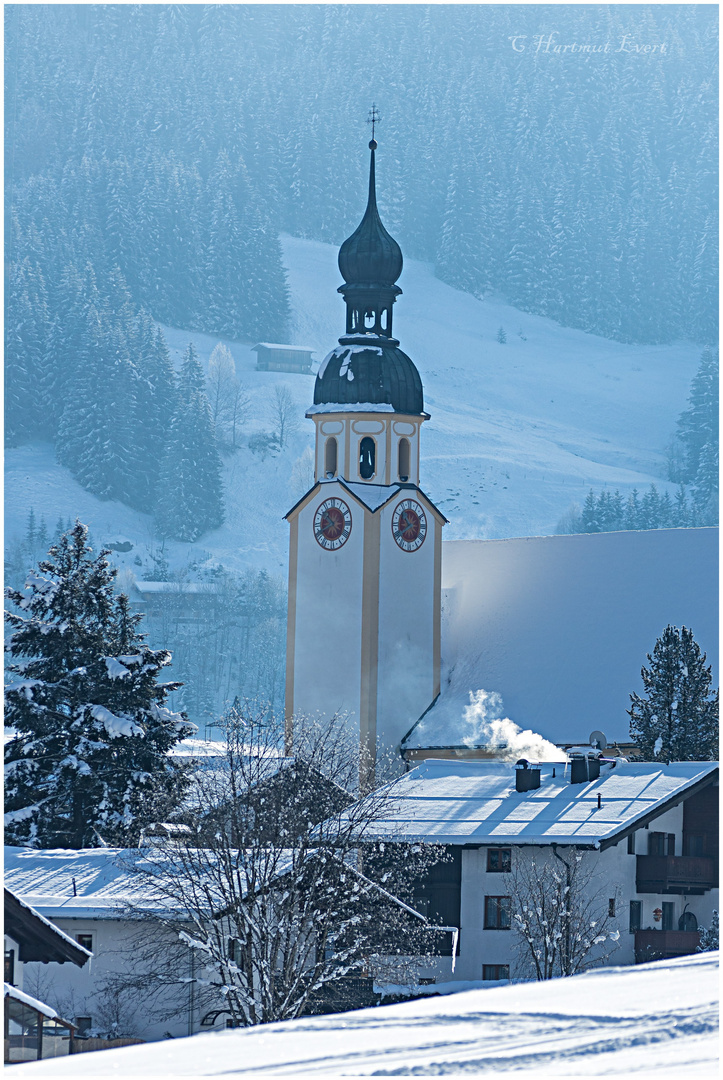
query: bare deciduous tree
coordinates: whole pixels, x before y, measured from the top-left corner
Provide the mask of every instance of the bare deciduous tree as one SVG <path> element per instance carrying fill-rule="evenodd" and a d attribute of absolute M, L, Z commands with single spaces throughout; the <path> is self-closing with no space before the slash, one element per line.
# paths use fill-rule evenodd
<path fill-rule="evenodd" d="M 515 932 L 520 976 L 534 974 L 537 980 L 573 975 L 602 962 L 617 946 L 620 934 L 616 926 L 615 910 L 618 903 L 615 885 L 604 891 L 595 873 L 595 855 L 574 847 L 565 848 L 563 856 L 553 843 L 552 850 L 523 848 L 513 849 L 513 865 L 511 885 L 511 929 Z"/>
<path fill-rule="evenodd" d="M 236 448 L 238 432 L 248 411 L 250 398 L 237 377 L 233 358 L 229 350 L 222 342 L 213 349 L 209 359 L 207 382 L 207 389 L 209 404 L 217 436 L 221 442 L 227 439 L 232 447 Z"/>
<path fill-rule="evenodd" d="M 314 485 L 314 473 L 315 469 L 314 454 L 312 447 L 307 446 L 300 457 L 296 459 L 293 466 L 290 481 L 290 485 L 295 497 L 300 498 Z"/>
<path fill-rule="evenodd" d="M 274 426 L 280 448 L 285 446 L 289 437 L 298 427 L 298 407 L 287 384 L 276 384 L 273 389 L 268 404 L 269 417 Z"/>
<path fill-rule="evenodd" d="M 398 956 L 400 964 L 418 955 L 420 967 L 428 962 L 441 933 L 411 906 L 414 880 L 445 853 L 430 845 L 400 845 L 381 881 L 374 880 L 361 853 L 369 826 L 389 813 L 394 784 L 356 800 L 359 787 L 358 744 L 347 718 L 339 715 L 328 722 L 294 719 L 292 758 L 283 756 L 283 733 L 268 710 L 258 710 L 246 704 L 237 706 L 227 724 L 227 752 L 222 764 L 199 770 L 187 810 L 188 830 L 128 862 L 144 899 L 134 905 L 137 933 L 133 941 L 134 962 L 115 982 L 155 996 L 159 1016 L 187 985 L 193 988 L 197 1006 L 209 1016 L 225 1013 L 234 1025 L 247 1026 L 296 1016 L 322 1004 L 325 993 L 351 975 L 366 974 L 380 957 Z M 378 845 L 370 844 L 368 867 L 379 867 Z M 406 897 L 396 891 L 407 880 Z"/>

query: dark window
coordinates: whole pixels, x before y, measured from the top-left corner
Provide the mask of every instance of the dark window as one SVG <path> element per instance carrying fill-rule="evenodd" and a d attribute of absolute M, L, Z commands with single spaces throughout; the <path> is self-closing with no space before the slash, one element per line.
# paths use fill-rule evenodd
<path fill-rule="evenodd" d="M 400 481 L 404 483 L 409 480 L 410 470 L 410 445 L 409 440 L 401 437 L 398 448 L 398 474 Z"/>
<path fill-rule="evenodd" d="M 684 837 L 684 853 L 687 855 L 700 857 L 705 855 L 706 851 L 706 837 L 702 834 L 693 834 L 687 833 Z"/>
<path fill-rule="evenodd" d="M 485 896 L 484 923 L 484 929 L 494 929 L 505 930 L 510 928 L 510 914 L 511 898 L 508 896 Z"/>
<path fill-rule="evenodd" d="M 674 910 L 675 906 L 673 902 L 662 902 L 662 930 L 669 931 L 674 929 Z"/>
<path fill-rule="evenodd" d="M 670 857 L 675 855 L 675 834 L 667 834 L 667 853 Z"/>
<path fill-rule="evenodd" d="M 615 898 L 609 898 L 608 905 L 608 913 L 609 917 L 615 917 L 616 913 L 616 902 Z"/>
<path fill-rule="evenodd" d="M 86 1035 L 92 1027 L 92 1017 L 88 1016 L 76 1016 L 74 1021 L 80 1035 Z"/>
<path fill-rule="evenodd" d="M 511 848 L 487 848 L 487 872 L 510 872 L 511 868 Z"/>
<path fill-rule="evenodd" d="M 90 952 L 93 952 L 93 935 L 89 933 L 81 933 L 76 935 L 76 940 L 79 945 Z"/>
<path fill-rule="evenodd" d="M 641 926 L 642 912 L 642 903 L 639 901 L 630 901 L 629 910 L 629 930 L 631 933 L 639 930 Z"/>
<path fill-rule="evenodd" d="M 665 849 L 666 835 L 662 832 L 650 831 L 648 838 L 648 854 L 650 855 L 661 856 L 665 854 Z"/>
<path fill-rule="evenodd" d="M 375 472 L 375 461 L 376 445 L 374 441 L 371 437 L 365 437 L 360 441 L 359 462 L 359 466 L 360 474 L 363 479 L 369 479 L 373 477 Z"/>
<path fill-rule="evenodd" d="M 4 981 L 10 985 L 14 985 L 14 970 L 15 950 L 9 950 L 4 952 Z"/>
<path fill-rule="evenodd" d="M 325 446 L 325 477 L 330 478 L 337 474 L 337 440 L 333 436 L 327 439 Z"/>
<path fill-rule="evenodd" d="M 227 953 L 228 959 L 235 963 L 238 963 L 240 954 L 239 943 L 238 939 L 234 938 L 228 938 L 227 943 Z"/>
<path fill-rule="evenodd" d="M 635 855 L 636 842 L 636 836 L 635 831 L 628 836 L 627 841 L 627 850 L 628 854 Z"/>
<path fill-rule="evenodd" d="M 509 980 L 509 965 L 483 965 L 483 981 L 496 981 Z"/>

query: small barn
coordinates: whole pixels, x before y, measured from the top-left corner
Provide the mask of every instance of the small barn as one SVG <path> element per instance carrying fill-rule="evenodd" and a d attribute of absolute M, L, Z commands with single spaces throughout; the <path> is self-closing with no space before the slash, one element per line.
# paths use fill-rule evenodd
<path fill-rule="evenodd" d="M 266 343 L 257 343 L 252 350 L 257 353 L 257 370 L 304 374 L 311 375 L 312 355 L 313 350 L 307 347 L 282 344 Z"/>

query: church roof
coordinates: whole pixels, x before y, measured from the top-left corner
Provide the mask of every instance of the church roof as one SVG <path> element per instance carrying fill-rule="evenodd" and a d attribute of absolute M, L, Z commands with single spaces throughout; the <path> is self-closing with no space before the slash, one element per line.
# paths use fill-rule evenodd
<path fill-rule="evenodd" d="M 483 541 L 445 541 L 442 546 L 442 691 L 436 702 L 415 724 L 402 742 L 402 749 L 486 746 L 489 742 L 489 722 L 502 717 L 553 742 L 581 742 L 594 728 L 604 731 L 609 742 L 629 739 L 630 693 L 642 691 L 640 669 L 667 624 L 689 627 L 713 667 L 713 679 L 717 686 L 718 620 L 718 529 L 700 528 L 555 536 Z M 479 708 L 466 712 L 471 694 L 481 690 L 502 696 L 501 709 Z"/>
<path fill-rule="evenodd" d="M 317 481 L 314 485 L 289 511 L 285 516 L 286 520 L 319 489 L 323 486 L 337 484 L 343 488 L 359 502 L 375 513 L 401 491 L 407 491 L 417 497 L 421 497 L 438 516 L 443 523 L 447 523 L 447 519 L 426 494 L 414 484 L 407 484 L 397 483 L 390 485 L 382 485 L 348 481 L 338 476 L 332 479 Z"/>
<path fill-rule="evenodd" d="M 339 269 L 347 285 L 376 286 L 393 286 L 401 274 L 403 266 L 403 259 L 401 249 L 382 224 L 376 203 L 375 180 L 375 153 L 376 145 L 373 141 L 370 145 L 371 150 L 368 201 L 362 220 L 352 235 L 345 240 L 340 249 L 338 257 Z"/>
<path fill-rule="evenodd" d="M 347 308 L 346 333 L 321 364 L 315 383 L 314 408 L 330 404 L 355 408 L 361 404 L 384 411 L 425 416 L 422 383 L 414 363 L 399 347 L 399 341 L 392 336 L 393 305 L 401 290 L 396 282 L 402 271 L 403 261 L 401 249 L 382 224 L 376 201 L 375 178 L 375 152 L 378 144 L 372 138 L 367 206 L 359 226 L 341 245 L 337 262 L 345 283 L 339 287 Z"/>
<path fill-rule="evenodd" d="M 420 415 L 424 410 L 422 381 L 413 362 L 399 347 L 395 340 L 374 336 L 369 343 L 341 343 L 329 353 L 320 366 L 314 389 L 314 405 L 338 403 L 342 412 L 346 404 L 369 403 L 372 412 L 377 405 L 391 406 L 393 412 Z"/>

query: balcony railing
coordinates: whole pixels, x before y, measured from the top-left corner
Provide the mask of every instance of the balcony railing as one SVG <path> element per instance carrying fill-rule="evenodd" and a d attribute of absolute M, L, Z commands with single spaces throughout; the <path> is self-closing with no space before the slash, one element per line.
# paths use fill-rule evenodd
<path fill-rule="evenodd" d="M 659 930 L 640 930 L 635 932 L 635 957 L 636 963 L 643 963 L 655 960 L 693 954 L 700 943 L 700 935 L 699 931 Z"/>
<path fill-rule="evenodd" d="M 699 894 L 716 887 L 719 881 L 714 858 L 698 856 L 638 855 L 636 867 L 636 889 L 638 893 L 676 893 Z"/>

